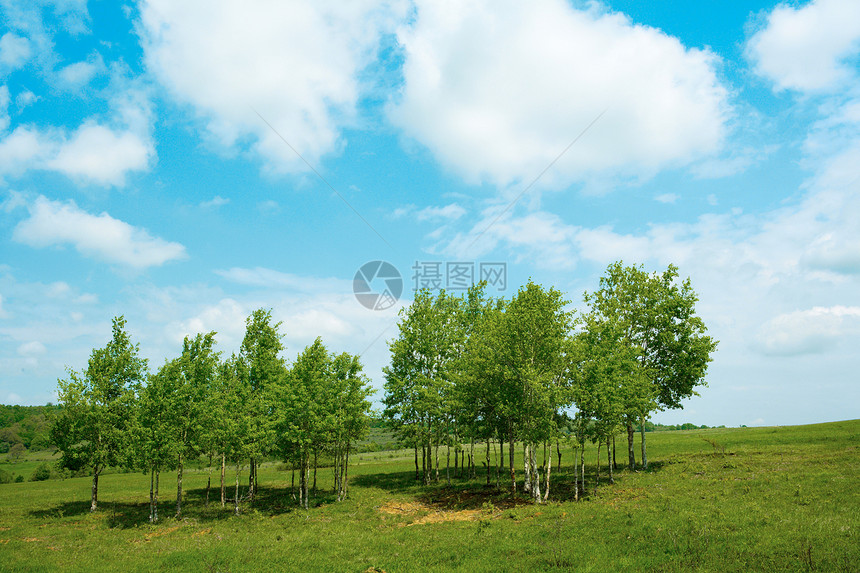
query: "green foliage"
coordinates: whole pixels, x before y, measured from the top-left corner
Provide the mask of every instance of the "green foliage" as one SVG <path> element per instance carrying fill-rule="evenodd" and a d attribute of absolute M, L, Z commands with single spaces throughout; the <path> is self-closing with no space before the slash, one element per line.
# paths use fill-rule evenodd
<path fill-rule="evenodd" d="M 712 353 L 716 350 L 717 342 L 705 334 L 707 330 L 702 320 L 695 313 L 695 304 L 698 300 L 689 278 L 678 283 L 678 269 L 671 264 L 663 274 L 645 272 L 641 266 L 624 266 L 620 261 L 610 265 L 600 281 L 600 289 L 594 293 L 585 293 L 584 300 L 589 304 L 593 322 L 613 324 L 618 341 L 638 353 L 643 373 L 654 386 L 657 402 L 660 408 L 680 408 L 682 400 L 696 394 L 695 387 L 706 384 L 705 377 Z M 635 413 L 646 418 L 648 411 Z"/>
<path fill-rule="evenodd" d="M 21 460 L 26 454 L 26 449 L 22 443 L 15 443 L 8 452 L 7 456 L 7 460 L 11 463 L 15 463 Z"/>
<path fill-rule="evenodd" d="M 50 433 L 51 416 L 58 412 L 62 407 L 49 404 L 44 406 L 0 405 L 0 453 L 7 453 L 15 443 L 21 443 L 29 450 L 42 450 L 47 449 L 51 446 Z"/>
<path fill-rule="evenodd" d="M 69 369 L 69 380 L 59 380 L 59 397 L 63 406 L 52 428 L 52 438 L 62 453 L 61 466 L 78 471 L 82 466 L 92 467 L 94 474 L 92 509 L 96 508 L 97 477 L 106 467 L 130 464 L 132 453 L 132 435 L 134 392 L 146 377 L 147 361 L 139 357 L 139 346 L 133 343 L 125 329 L 126 320 L 121 316 L 113 319 L 111 340 L 104 348 L 92 350 L 86 370 L 79 373 Z"/>
<path fill-rule="evenodd" d="M 31 475 L 30 481 L 44 481 L 50 479 L 59 477 L 54 465 L 47 462 L 43 462 L 37 467 Z"/>

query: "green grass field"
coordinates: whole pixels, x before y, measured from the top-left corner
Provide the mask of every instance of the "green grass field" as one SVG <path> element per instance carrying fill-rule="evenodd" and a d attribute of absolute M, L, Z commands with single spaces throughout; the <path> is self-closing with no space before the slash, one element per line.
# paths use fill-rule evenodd
<path fill-rule="evenodd" d="M 650 469 L 646 472 L 617 471 L 614 486 L 603 481 L 594 489 L 596 447 L 588 450 L 588 495 L 579 502 L 571 501 L 572 455 L 565 451 L 562 471 L 553 471 L 553 502 L 537 506 L 477 480 L 457 479 L 449 489 L 442 483 L 426 488 L 415 485 L 411 452 L 361 454 L 351 468 L 351 496 L 340 504 L 322 489 L 310 511 L 298 510 L 289 496 L 290 474 L 269 463 L 260 472 L 261 494 L 254 507 L 245 505 L 239 517 L 216 502 L 204 507 L 205 469 L 186 474 L 185 517 L 174 520 L 175 475 L 162 475 L 160 523 L 148 524 L 148 477 L 138 474 L 108 474 L 100 480 L 100 511 L 89 514 L 90 478 L 0 485 L 0 570 L 7 571 L 380 571 L 512 571 L 561 569 L 595 571 L 859 571 L 860 562 L 860 420 L 795 427 L 697 430 L 648 434 Z M 319 470 L 319 485 L 331 491 L 331 471 Z"/>

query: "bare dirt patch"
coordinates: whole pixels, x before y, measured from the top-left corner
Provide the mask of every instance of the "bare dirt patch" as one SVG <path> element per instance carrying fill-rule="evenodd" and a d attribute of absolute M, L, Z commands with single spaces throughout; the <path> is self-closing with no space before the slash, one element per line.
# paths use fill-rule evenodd
<path fill-rule="evenodd" d="M 400 523 L 399 526 L 406 526 L 445 522 L 468 521 L 474 521 L 489 515 L 487 511 L 477 509 L 451 510 L 438 509 L 420 502 L 391 500 L 379 508 L 380 514 L 406 516 L 413 518 L 406 522 Z"/>

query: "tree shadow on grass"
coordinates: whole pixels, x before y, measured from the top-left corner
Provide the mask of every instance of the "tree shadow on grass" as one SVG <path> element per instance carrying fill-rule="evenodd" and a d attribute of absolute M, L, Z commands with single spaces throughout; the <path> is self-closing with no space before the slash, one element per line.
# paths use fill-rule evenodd
<path fill-rule="evenodd" d="M 235 512 L 234 488 L 227 488 L 227 500 L 222 508 L 220 500 L 220 487 L 211 489 L 209 493 L 209 504 L 206 503 L 206 487 L 186 489 L 183 493 L 182 519 L 192 519 L 202 522 L 222 521 L 231 518 Z M 293 499 L 289 487 L 278 487 L 261 485 L 253 502 L 249 500 L 247 486 L 239 488 L 240 506 L 240 514 L 252 512 L 270 516 L 285 514 L 299 509 L 298 502 Z M 133 528 L 149 523 L 150 502 L 136 503 L 104 500 L 99 502 L 97 511 L 93 515 L 98 519 L 102 519 L 109 528 Z M 71 501 L 61 503 L 49 508 L 33 510 L 28 513 L 32 516 L 44 520 L 90 515 L 90 499 L 83 501 Z M 174 520 L 176 513 L 176 498 L 174 493 L 160 496 L 158 504 L 159 525 Z M 316 507 L 336 502 L 336 496 L 330 491 L 318 490 L 317 495 L 311 498 L 311 506 Z"/>
<path fill-rule="evenodd" d="M 424 505 L 441 510 L 483 509 L 488 505 L 503 509 L 534 503 L 533 498 L 523 491 L 522 473 L 518 473 L 517 494 L 511 495 L 509 487 L 510 476 L 507 469 L 497 480 L 495 473 L 491 474 L 491 483 L 486 485 L 485 476 L 478 475 L 474 478 L 453 477 L 450 487 L 445 478 L 440 475 L 440 481 L 425 486 L 415 478 L 415 471 L 365 474 L 350 479 L 351 484 L 358 487 L 378 488 L 395 495 L 410 495 Z M 556 502 L 573 501 L 577 499 L 573 468 L 568 466 L 561 470 L 552 469 L 549 500 Z M 607 466 L 601 466 L 601 474 L 597 487 L 598 491 L 616 487 L 624 482 L 631 472 L 619 467 L 614 473 L 614 484 L 610 482 Z M 585 484 L 580 480 L 579 500 L 590 500 L 595 492 L 596 466 L 587 464 Z M 672 462 L 651 461 L 647 470 L 637 469 L 636 473 L 654 473 L 662 470 Z M 541 480 L 542 490 L 545 483 Z"/>

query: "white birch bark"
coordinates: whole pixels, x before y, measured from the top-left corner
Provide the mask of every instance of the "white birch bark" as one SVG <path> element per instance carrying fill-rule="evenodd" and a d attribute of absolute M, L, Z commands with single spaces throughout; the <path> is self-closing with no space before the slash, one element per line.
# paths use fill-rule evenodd
<path fill-rule="evenodd" d="M 552 464 L 552 451 L 546 461 L 546 468 L 545 489 L 543 499 L 545 503 L 548 499 L 550 488 L 550 480 Z"/>

